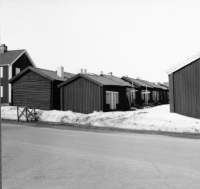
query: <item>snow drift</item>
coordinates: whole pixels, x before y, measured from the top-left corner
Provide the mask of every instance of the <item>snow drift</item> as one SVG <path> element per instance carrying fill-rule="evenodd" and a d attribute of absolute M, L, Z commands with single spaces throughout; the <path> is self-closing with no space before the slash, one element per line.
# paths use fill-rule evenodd
<path fill-rule="evenodd" d="M 174 113 L 169 113 L 169 105 L 161 105 L 163 106 L 158 106 L 151 108 L 134 111 L 120 112 L 110 112 L 106 113 L 100 112 L 96 112 L 88 114 L 75 113 L 71 111 L 63 111 L 51 110 L 53 111 L 36 110 L 39 117 L 39 121 L 42 122 L 59 123 L 63 124 L 68 123 L 73 123 L 77 124 L 94 126 L 120 128 L 124 129 L 141 130 L 163 131 L 174 132 L 200 133 L 200 120 L 184 116 Z M 17 108 L 13 106 L 5 106 L 1 108 L 1 113 L 2 119 L 17 120 Z"/>

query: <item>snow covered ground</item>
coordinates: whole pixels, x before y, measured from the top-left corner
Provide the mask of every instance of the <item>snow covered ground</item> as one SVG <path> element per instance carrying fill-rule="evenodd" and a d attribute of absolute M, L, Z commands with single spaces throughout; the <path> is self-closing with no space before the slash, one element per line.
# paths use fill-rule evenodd
<path fill-rule="evenodd" d="M 198 119 L 191 118 L 174 113 L 169 113 L 169 105 L 161 105 L 163 106 L 158 106 L 151 108 L 144 109 L 135 111 L 119 112 L 110 112 L 106 113 L 100 112 L 96 112 L 88 114 L 75 113 L 71 111 L 58 111 L 54 110 L 50 111 L 36 110 L 39 117 L 40 122 L 65 123 L 74 123 L 76 124 L 87 125 L 105 127 L 122 128 L 124 129 L 143 130 L 162 131 L 177 132 L 200 133 L 200 120 Z M 5 106 L 1 108 L 1 113 L 2 119 L 17 120 L 17 108 L 13 106 Z"/>

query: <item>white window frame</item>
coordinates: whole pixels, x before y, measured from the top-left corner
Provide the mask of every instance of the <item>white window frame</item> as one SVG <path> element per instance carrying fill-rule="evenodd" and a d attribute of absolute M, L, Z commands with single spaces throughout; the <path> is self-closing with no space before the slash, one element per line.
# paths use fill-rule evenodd
<path fill-rule="evenodd" d="M 106 91 L 106 104 L 109 104 L 110 106 L 110 108 L 111 110 L 115 110 L 116 109 L 116 105 L 119 104 L 119 92 L 110 91 Z"/>
<path fill-rule="evenodd" d="M 3 67 L 0 67 L 0 78 L 3 78 Z"/>
<path fill-rule="evenodd" d="M 16 67 L 15 70 L 15 74 L 16 76 L 19 72 L 20 73 L 21 70 L 19 70 L 21 69 Z"/>
<path fill-rule="evenodd" d="M 106 104 L 110 104 L 110 95 L 111 95 L 110 91 L 106 91 Z"/>
<path fill-rule="evenodd" d="M 119 92 L 113 92 L 116 96 L 116 104 L 119 104 Z"/>
<path fill-rule="evenodd" d="M 3 96 L 3 86 L 1 86 L 1 99 Z"/>

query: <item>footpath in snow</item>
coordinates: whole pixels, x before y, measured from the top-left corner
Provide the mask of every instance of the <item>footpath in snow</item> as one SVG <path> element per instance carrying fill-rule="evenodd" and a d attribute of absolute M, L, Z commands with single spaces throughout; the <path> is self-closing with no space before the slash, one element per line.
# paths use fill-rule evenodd
<path fill-rule="evenodd" d="M 140 110 L 133 111 L 119 112 L 110 112 L 106 113 L 100 112 L 96 112 L 88 114 L 75 113 L 71 111 L 60 111 L 54 110 L 50 111 L 36 110 L 39 117 L 39 122 L 62 123 L 60 124 L 71 123 L 102 127 L 109 127 L 126 129 L 141 130 L 162 131 L 173 132 L 196 133 L 200 133 L 200 120 L 198 119 L 191 118 L 174 113 L 169 113 L 169 105 L 163 105 L 154 107 Z M 17 120 L 17 108 L 14 106 L 5 106 L 1 108 L 1 113 L 2 119 Z"/>

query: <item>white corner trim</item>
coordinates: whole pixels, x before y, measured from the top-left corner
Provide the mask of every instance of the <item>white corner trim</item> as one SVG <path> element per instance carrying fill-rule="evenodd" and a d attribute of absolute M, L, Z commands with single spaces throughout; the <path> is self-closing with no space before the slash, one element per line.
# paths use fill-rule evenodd
<path fill-rule="evenodd" d="M 198 52 L 198 53 L 192 56 L 176 65 L 166 71 L 166 72 L 168 75 L 178 70 L 187 65 L 188 65 L 196 60 L 200 58 L 200 52 Z"/>
<path fill-rule="evenodd" d="M 11 85 L 9 82 L 8 87 L 8 98 L 9 96 L 8 100 L 9 98 L 9 103 L 11 103 Z M 10 80 L 12 77 L 12 65 L 9 65 L 9 69 L 8 74 L 9 72 L 8 77 Z"/>
<path fill-rule="evenodd" d="M 32 64 L 34 68 L 35 67 L 36 69 L 36 66 L 32 59 L 26 49 L 25 52 L 25 53 Z"/>
<path fill-rule="evenodd" d="M 12 61 L 9 65 L 13 65 L 25 52 L 25 49 L 17 58 Z"/>

